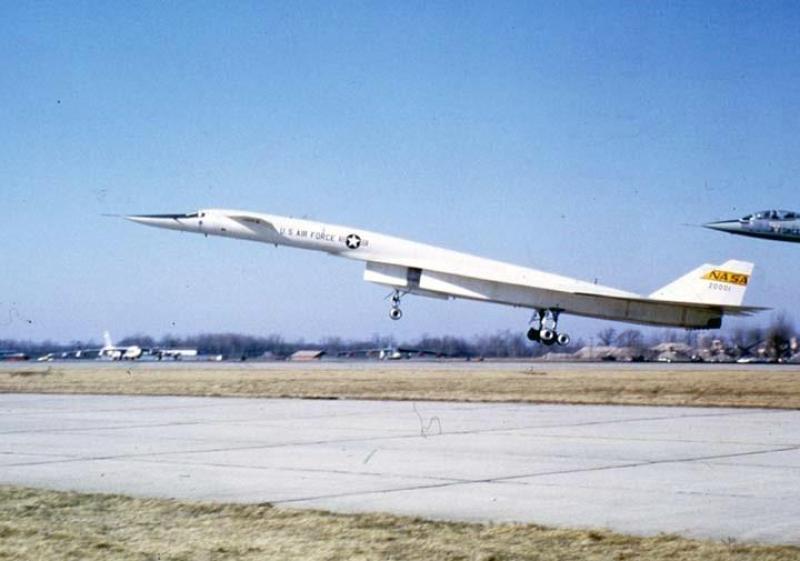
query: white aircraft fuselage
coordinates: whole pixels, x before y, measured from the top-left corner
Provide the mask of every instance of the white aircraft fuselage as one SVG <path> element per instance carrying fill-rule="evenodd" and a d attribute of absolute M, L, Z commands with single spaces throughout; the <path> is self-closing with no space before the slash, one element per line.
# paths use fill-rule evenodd
<path fill-rule="evenodd" d="M 571 278 L 352 227 L 246 211 L 208 209 L 189 214 L 127 216 L 129 220 L 150 226 L 246 240 L 318 251 L 366 263 L 364 279 L 396 289 L 392 317 L 399 320 L 399 300 L 401 295 L 412 294 L 441 298 L 460 298 L 511 305 L 540 311 L 540 330 L 547 327 L 544 316 L 550 311 L 556 323 L 561 312 L 584 316 L 644 324 L 702 329 L 719 327 L 723 314 L 747 315 L 760 309 L 740 306 L 753 264 L 732 260 L 720 266 L 705 265 L 646 297 L 634 293 Z M 553 327 L 545 342 L 558 335 Z"/>

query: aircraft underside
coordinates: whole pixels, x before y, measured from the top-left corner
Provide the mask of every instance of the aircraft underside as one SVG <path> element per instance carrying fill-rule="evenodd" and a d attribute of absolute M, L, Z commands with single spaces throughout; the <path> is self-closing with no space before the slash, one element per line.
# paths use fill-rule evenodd
<path fill-rule="evenodd" d="M 681 327 L 688 329 L 713 329 L 721 327 L 722 313 L 712 309 L 678 305 L 674 303 L 642 300 L 598 298 L 592 295 L 570 294 L 532 287 L 517 286 L 426 271 L 416 271 L 410 274 L 402 267 L 381 267 L 383 274 L 379 277 L 373 274 L 375 267 L 368 267 L 365 276 L 365 280 L 393 288 L 389 317 L 394 320 L 402 319 L 401 299 L 408 294 L 446 299 L 451 298 L 460 298 L 526 308 L 534 310 L 526 334 L 529 340 L 547 345 L 569 345 L 570 335 L 558 329 L 561 313 L 647 325 Z M 395 268 L 395 276 L 385 274 Z"/>

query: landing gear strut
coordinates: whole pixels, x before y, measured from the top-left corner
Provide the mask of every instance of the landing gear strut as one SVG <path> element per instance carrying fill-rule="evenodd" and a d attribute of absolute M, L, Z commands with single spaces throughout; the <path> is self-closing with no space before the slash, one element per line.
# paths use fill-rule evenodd
<path fill-rule="evenodd" d="M 400 291 L 395 289 L 391 296 L 391 306 L 389 316 L 392 320 L 397 320 L 401 319 L 403 314 L 400 305 L 401 295 Z"/>
<path fill-rule="evenodd" d="M 570 336 L 566 333 L 559 333 L 557 330 L 558 321 L 561 310 L 557 308 L 550 308 L 535 311 L 532 316 L 530 322 L 531 327 L 527 330 L 527 338 L 532 341 L 541 343 L 547 346 L 555 344 L 562 346 L 568 345 L 570 341 Z"/>

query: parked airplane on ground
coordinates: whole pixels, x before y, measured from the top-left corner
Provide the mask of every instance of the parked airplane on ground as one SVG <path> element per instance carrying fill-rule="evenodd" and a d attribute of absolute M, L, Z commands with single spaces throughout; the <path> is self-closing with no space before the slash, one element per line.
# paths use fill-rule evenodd
<path fill-rule="evenodd" d="M 177 349 L 143 348 L 138 345 L 120 346 L 114 345 L 109 332 L 105 331 L 103 335 L 104 346 L 100 348 L 83 348 L 60 352 L 49 353 L 38 358 L 37 361 L 45 361 L 77 359 L 81 360 L 136 360 L 152 356 L 159 360 L 168 359 L 178 360 L 187 359 L 195 359 L 198 355 L 197 349 Z"/>
<path fill-rule="evenodd" d="M 704 227 L 733 234 L 776 240 L 794 242 L 800 242 L 800 213 L 783 210 L 770 210 L 753 213 L 738 219 L 720 221 L 707 223 Z"/>
<path fill-rule="evenodd" d="M 104 345 L 98 352 L 98 359 L 115 360 L 135 360 L 140 358 L 144 352 L 142 348 L 136 345 L 119 347 L 114 345 L 109 332 L 105 331 L 103 337 L 104 341 Z"/>
<path fill-rule="evenodd" d="M 561 313 L 635 323 L 701 329 L 719 328 L 724 315 L 746 316 L 765 308 L 741 306 L 753 267 L 752 263 L 731 260 L 719 265 L 705 264 L 647 296 L 493 260 L 354 228 L 246 211 L 209 209 L 187 214 L 139 215 L 126 216 L 131 221 L 150 226 L 322 251 L 331 254 L 366 262 L 365 280 L 392 288 L 390 318 L 401 319 L 401 296 L 412 294 L 440 298 L 463 298 L 534 309 L 527 338 L 549 345 L 555 343 L 566 345 L 571 340 L 566 333 L 557 331 Z"/>
<path fill-rule="evenodd" d="M 0 361 L 10 361 L 14 362 L 19 361 L 26 361 L 30 359 L 28 355 L 22 352 L 11 350 L 0 350 Z"/>
<path fill-rule="evenodd" d="M 444 353 L 434 351 L 397 347 L 383 347 L 381 348 L 358 349 L 341 351 L 336 355 L 340 358 L 372 358 L 380 360 L 398 360 L 416 358 L 445 358 Z"/>
<path fill-rule="evenodd" d="M 159 360 L 167 359 L 180 360 L 187 358 L 194 359 L 198 356 L 198 349 L 157 349 L 150 349 L 149 354 L 154 356 Z"/>

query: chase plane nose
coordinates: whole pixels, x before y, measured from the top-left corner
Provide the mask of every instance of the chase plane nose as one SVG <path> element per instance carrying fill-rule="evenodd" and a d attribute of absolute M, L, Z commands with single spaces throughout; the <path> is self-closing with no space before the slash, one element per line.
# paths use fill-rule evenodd
<path fill-rule="evenodd" d="M 703 227 L 714 230 L 731 233 L 740 231 L 741 228 L 739 220 L 726 220 L 720 221 L 710 222 L 702 225 Z"/>

